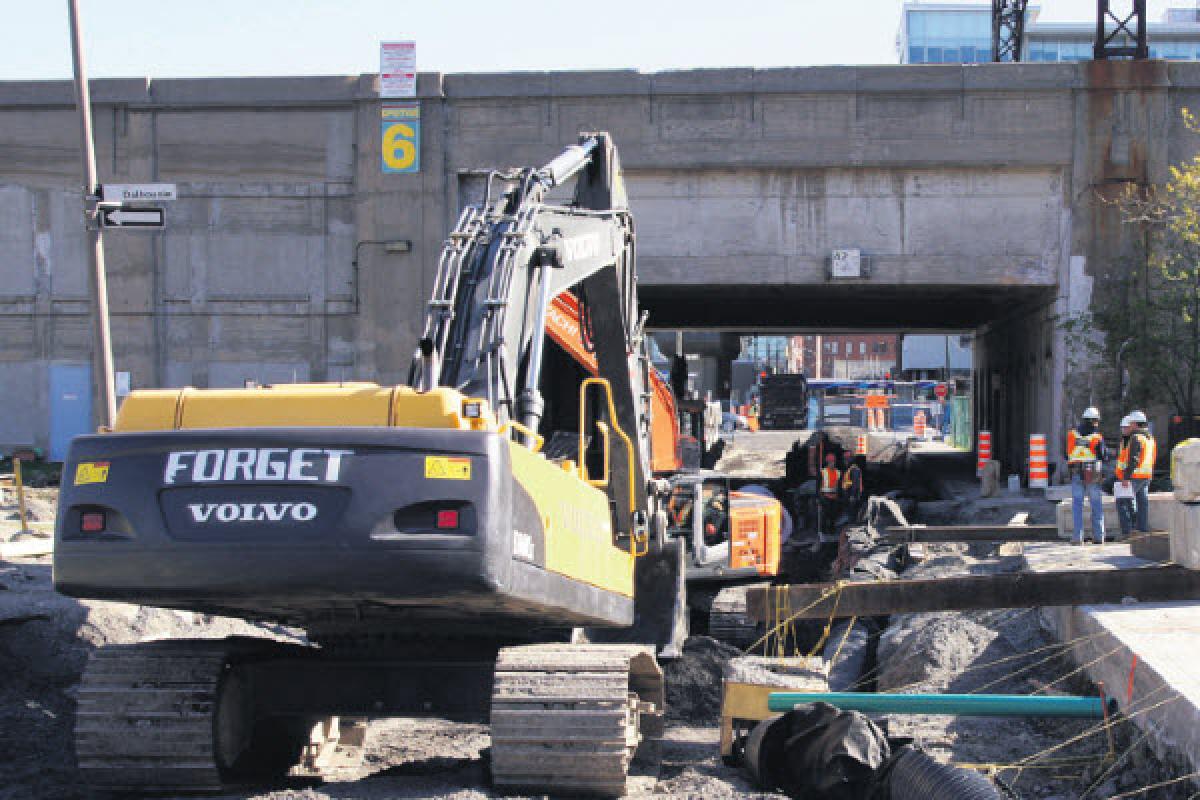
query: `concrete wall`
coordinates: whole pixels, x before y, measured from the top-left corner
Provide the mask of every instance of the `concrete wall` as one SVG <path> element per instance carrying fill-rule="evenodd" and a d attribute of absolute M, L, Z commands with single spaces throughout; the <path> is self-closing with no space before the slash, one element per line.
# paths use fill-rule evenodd
<path fill-rule="evenodd" d="M 1197 149 L 1176 118 L 1182 105 L 1200 106 L 1200 64 L 1142 65 L 988 65 L 639 72 L 420 75 L 421 171 L 412 175 L 384 175 L 380 168 L 380 113 L 375 77 L 99 81 L 93 88 L 102 181 L 177 181 L 180 193 L 164 234 L 111 233 L 107 239 L 118 368 L 132 372 L 134 386 L 239 384 L 242 380 L 403 379 L 415 340 L 438 251 L 460 205 L 481 186 L 480 172 L 497 166 L 543 164 L 582 130 L 609 129 L 620 148 L 638 224 L 643 296 L 659 326 L 801 329 L 828 325 L 983 329 L 980 359 L 1005 387 L 1002 405 L 982 405 L 984 424 L 1002 419 L 1015 440 L 1033 426 L 1059 437 L 1063 410 L 1061 339 L 1047 323 L 1066 301 L 1088 305 L 1090 271 L 1122 242 L 1093 189 L 1118 180 L 1153 178 Z M 46 443 L 46 371 L 52 363 L 86 362 L 90 350 L 78 192 L 77 124 L 67 83 L 0 83 L 0 384 L 0 444 Z M 870 273 L 860 281 L 831 283 L 824 270 L 831 248 L 859 247 Z M 411 253 L 391 253 L 372 241 L 410 239 Z"/>

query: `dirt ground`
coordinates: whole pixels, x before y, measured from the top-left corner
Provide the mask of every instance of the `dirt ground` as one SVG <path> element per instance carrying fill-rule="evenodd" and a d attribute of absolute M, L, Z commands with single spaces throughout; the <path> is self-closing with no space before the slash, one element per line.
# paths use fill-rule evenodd
<path fill-rule="evenodd" d="M 1041 627 L 1039 609 L 1012 609 L 974 612 L 896 615 L 880 638 L 876 689 L 881 692 L 1044 694 L 1096 695 L 1097 691 Z M 1109 741 L 1105 731 L 1092 720 L 926 716 L 895 716 L 889 722 L 890 735 L 913 737 L 937 759 L 963 764 L 998 765 L 997 776 L 1021 798 L 1106 798 L 1179 775 L 1178 769 L 1160 763 L 1146 747 L 1129 747 L 1139 734 L 1129 722 L 1117 721 L 1113 728 L 1115 752 L 1128 753 L 1124 764 L 1107 774 Z M 997 554 L 979 546 L 946 545 L 933 548 L 929 560 L 905 572 L 909 578 L 1017 570 L 1020 546 L 1007 545 Z M 1193 789 L 1177 787 L 1141 797 L 1191 798 Z M 1024 762 L 1023 770 L 1011 766 Z"/>
<path fill-rule="evenodd" d="M 48 557 L 0 563 L 0 800 L 89 800 L 103 796 L 80 784 L 74 770 L 71 738 L 75 688 L 89 651 L 100 645 L 172 637 L 220 637 L 236 633 L 287 638 L 292 632 L 229 620 L 130 605 L 75 600 L 53 593 Z M 1035 610 L 897 616 L 880 638 L 878 666 L 868 676 L 883 691 L 1092 691 L 1079 678 L 1060 680 L 1072 670 L 1042 631 Z M 488 737 L 486 727 L 438 720 L 373 720 L 364 779 L 352 782 L 252 790 L 224 796 L 228 800 L 428 798 L 480 798 L 493 796 L 488 787 Z M 721 666 L 736 650 L 700 637 L 689 641 L 684 660 L 667 665 L 670 719 L 658 781 L 635 779 L 631 796 L 673 798 L 762 797 L 739 771 L 722 764 L 718 756 L 716 719 Z M 1089 724 L 1081 721 L 1039 721 L 924 717 L 890 720 L 890 734 L 913 736 L 939 758 L 970 764 L 1011 764 L 1087 731 Z M 1109 797 L 1174 775 L 1143 749 L 1133 748 L 1119 770 L 1104 776 L 1098 759 L 1109 747 L 1100 733 L 1052 755 L 1080 760 L 1064 765 L 1031 764 L 1024 771 L 1001 770 L 999 775 L 1019 797 L 1055 800 Z M 1015 568 L 1015 556 L 951 546 L 931 549 L 930 558 L 907 575 L 951 574 Z M 982 509 L 959 498 L 936 514 L 977 517 Z M 1118 725 L 1116 743 L 1122 753 L 1132 736 Z M 1142 795 L 1151 798 L 1186 797 L 1190 791 Z M 989 512 L 1001 517 L 1010 513 L 1008 502 Z M 43 508 L 53 512 L 52 494 L 45 495 Z"/>

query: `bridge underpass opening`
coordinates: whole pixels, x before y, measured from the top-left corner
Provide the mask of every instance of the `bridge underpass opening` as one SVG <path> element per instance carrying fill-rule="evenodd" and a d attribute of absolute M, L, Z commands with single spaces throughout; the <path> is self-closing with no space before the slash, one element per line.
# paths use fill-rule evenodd
<path fill-rule="evenodd" d="M 883 334 L 942 334 L 969 335 L 972 350 L 970 386 L 973 428 L 970 439 L 973 448 L 978 428 L 993 432 L 993 457 L 1001 461 L 1004 473 L 1024 472 L 1029 433 L 1045 433 L 1054 441 L 1061 437 L 1060 409 L 1063 367 L 1056 355 L 1055 289 L 1043 286 L 885 286 L 858 283 L 797 286 L 642 286 L 638 293 L 661 351 L 668 358 L 675 353 L 676 339 L 667 332 L 684 331 L 684 352 L 701 359 L 688 367 L 697 373 L 702 396 L 711 388 L 713 400 L 737 403 L 733 362 L 745 353 L 746 336 L 772 334 L 776 337 L 821 334 L 844 350 L 840 362 L 859 362 L 861 369 L 884 363 L 886 359 L 845 359 L 845 341 Z M 899 360 L 894 377 L 943 378 L 936 364 L 925 370 Z M 877 377 L 847 373 L 821 375 L 826 378 Z M 815 377 L 810 361 L 805 374 Z"/>

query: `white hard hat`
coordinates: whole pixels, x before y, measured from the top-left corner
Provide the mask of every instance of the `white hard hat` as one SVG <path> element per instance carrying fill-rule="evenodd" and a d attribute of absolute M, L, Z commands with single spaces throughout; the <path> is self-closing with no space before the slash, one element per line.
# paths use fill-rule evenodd
<path fill-rule="evenodd" d="M 1132 415 L 1127 415 L 1121 419 L 1120 424 L 1121 427 L 1126 427 L 1130 426 L 1134 424 L 1134 420 L 1132 419 Z"/>
<path fill-rule="evenodd" d="M 1082 413 L 1082 418 L 1086 420 L 1100 420 L 1100 411 L 1095 407 L 1089 407 Z"/>
<path fill-rule="evenodd" d="M 1133 423 L 1142 424 L 1147 423 L 1147 418 L 1143 411 L 1135 410 L 1128 415 L 1128 419 Z"/>

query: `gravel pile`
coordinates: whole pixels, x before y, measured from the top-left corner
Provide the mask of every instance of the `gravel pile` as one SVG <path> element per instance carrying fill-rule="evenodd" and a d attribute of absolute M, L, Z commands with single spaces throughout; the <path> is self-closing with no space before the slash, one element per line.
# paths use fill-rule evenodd
<path fill-rule="evenodd" d="M 719 719 L 722 679 L 727 663 L 732 659 L 743 656 L 739 649 L 707 636 L 692 636 L 685 641 L 682 658 L 667 662 L 664 666 L 666 682 L 668 720 L 715 724 Z"/>

